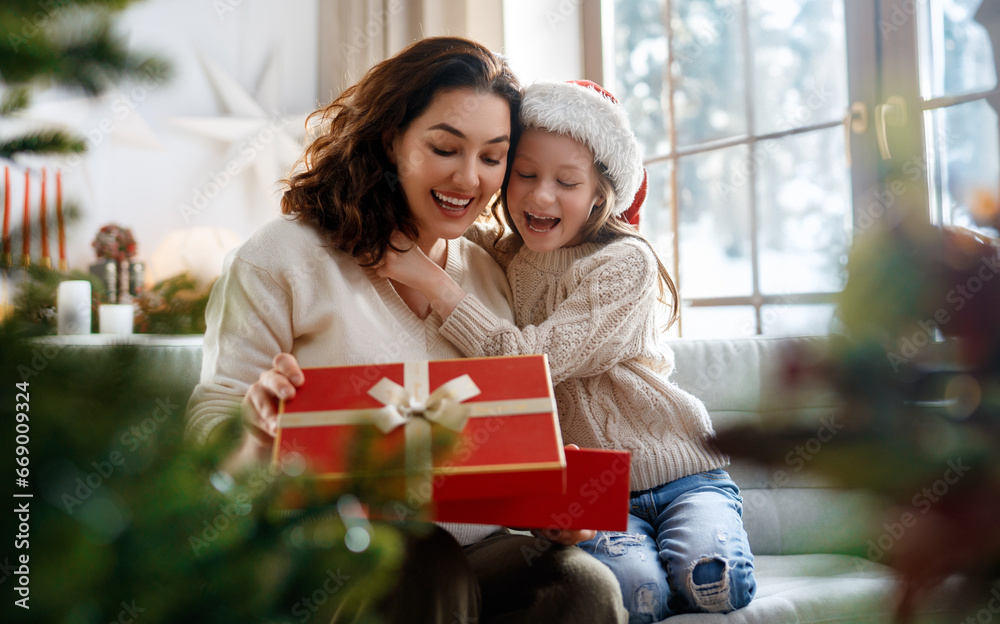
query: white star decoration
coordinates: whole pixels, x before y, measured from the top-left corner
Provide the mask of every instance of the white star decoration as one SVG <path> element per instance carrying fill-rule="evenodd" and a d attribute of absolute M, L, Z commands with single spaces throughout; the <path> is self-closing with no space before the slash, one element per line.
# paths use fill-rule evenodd
<path fill-rule="evenodd" d="M 248 168 L 252 169 L 254 179 L 265 197 L 269 198 L 274 194 L 276 182 L 285 175 L 303 151 L 301 137 L 304 133 L 305 114 L 290 114 L 277 110 L 280 83 L 276 58 L 272 55 L 265 67 L 258 84 L 256 98 L 250 95 L 235 78 L 212 60 L 199 56 L 201 62 L 225 113 L 225 115 L 176 117 L 170 119 L 173 124 L 196 133 L 228 144 L 225 160 L 215 171 L 236 171 L 239 176 Z"/>

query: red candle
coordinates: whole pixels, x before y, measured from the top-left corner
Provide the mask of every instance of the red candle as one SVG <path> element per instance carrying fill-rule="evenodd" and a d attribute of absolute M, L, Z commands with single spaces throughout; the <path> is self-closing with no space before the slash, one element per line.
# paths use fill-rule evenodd
<path fill-rule="evenodd" d="M 22 264 L 27 268 L 30 264 L 30 170 L 26 169 L 25 174 L 25 190 L 24 211 L 22 229 L 23 237 Z"/>
<path fill-rule="evenodd" d="M 3 266 L 9 266 L 11 263 L 11 242 L 9 234 L 10 210 L 10 174 L 9 167 L 4 167 L 4 210 L 2 228 L 2 251 L 3 255 L 2 262 Z"/>
<path fill-rule="evenodd" d="M 59 252 L 59 269 L 64 271 L 67 270 L 65 245 L 65 234 L 62 207 L 62 194 L 61 171 L 57 170 L 56 175 L 56 206 L 57 228 Z"/>
<path fill-rule="evenodd" d="M 41 261 L 42 265 L 47 267 L 51 264 L 48 242 L 47 209 L 46 193 L 47 179 L 47 171 L 43 166 L 42 173 L 40 200 L 41 253 L 42 255 Z"/>

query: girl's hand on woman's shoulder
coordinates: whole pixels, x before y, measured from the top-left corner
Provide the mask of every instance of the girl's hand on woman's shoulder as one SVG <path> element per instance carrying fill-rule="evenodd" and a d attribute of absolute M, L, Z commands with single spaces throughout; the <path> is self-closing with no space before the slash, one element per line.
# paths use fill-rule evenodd
<path fill-rule="evenodd" d="M 410 287 L 420 290 L 424 288 L 429 273 L 438 269 L 437 265 L 417 246 L 415 242 L 399 231 L 395 231 L 392 235 L 390 240 L 391 246 L 385 249 L 384 257 L 375 267 L 376 274 L 381 277 L 391 279 Z"/>
<path fill-rule="evenodd" d="M 242 403 L 242 411 L 244 420 L 249 427 L 250 432 L 260 441 L 271 444 L 277 432 L 278 406 L 280 399 L 291 399 L 296 395 L 296 389 L 304 383 L 305 377 L 295 357 L 288 353 L 281 353 L 274 357 L 272 368 L 263 372 L 249 388 Z"/>

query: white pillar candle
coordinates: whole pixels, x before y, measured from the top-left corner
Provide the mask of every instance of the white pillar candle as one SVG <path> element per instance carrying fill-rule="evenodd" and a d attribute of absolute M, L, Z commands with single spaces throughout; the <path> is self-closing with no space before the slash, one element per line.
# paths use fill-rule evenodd
<path fill-rule="evenodd" d="M 58 334 L 62 335 L 69 334 L 73 335 L 84 334 L 90 334 L 91 328 L 91 285 L 89 281 L 83 280 L 71 280 L 61 282 L 58 287 L 57 296 L 57 313 L 58 317 L 57 328 Z"/>
<path fill-rule="evenodd" d="M 133 323 L 135 310 L 133 304 L 102 304 L 99 308 L 99 332 L 102 334 L 131 334 L 133 331 Z"/>

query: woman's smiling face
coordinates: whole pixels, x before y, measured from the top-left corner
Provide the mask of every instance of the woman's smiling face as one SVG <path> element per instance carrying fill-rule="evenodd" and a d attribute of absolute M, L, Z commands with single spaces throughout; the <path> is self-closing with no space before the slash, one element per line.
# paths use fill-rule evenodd
<path fill-rule="evenodd" d="M 502 97 L 468 88 L 457 88 L 439 92 L 424 112 L 412 121 L 404 131 L 396 136 L 388 150 L 390 160 L 396 165 L 401 186 L 420 235 L 420 244 L 430 244 L 439 239 L 454 239 L 460 237 L 483 211 L 487 204 L 500 188 L 504 178 L 511 133 L 509 105 Z"/>
<path fill-rule="evenodd" d="M 589 218 L 593 207 L 604 200 L 597 194 L 597 178 L 593 154 L 587 146 L 571 137 L 529 127 L 522 133 L 513 162 L 511 176 L 507 189 L 507 206 L 515 226 L 529 248 L 539 253 L 583 243 L 582 230 Z"/>

